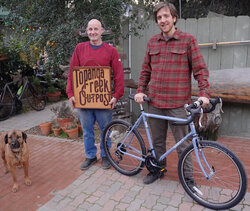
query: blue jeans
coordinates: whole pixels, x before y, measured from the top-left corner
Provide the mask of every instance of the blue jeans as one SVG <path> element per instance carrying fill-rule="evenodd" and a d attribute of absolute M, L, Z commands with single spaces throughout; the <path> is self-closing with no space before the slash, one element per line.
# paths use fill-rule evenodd
<path fill-rule="evenodd" d="M 112 115 L 113 111 L 112 110 L 104 109 L 78 109 L 78 115 L 83 131 L 83 141 L 85 148 L 86 158 L 87 158 L 91 159 L 96 157 L 97 149 L 95 145 L 94 132 L 94 125 L 96 120 L 101 130 L 100 138 L 101 138 L 100 148 L 101 152 L 100 153 L 101 157 L 105 157 L 106 155 L 103 146 L 102 141 L 102 137 L 104 130 L 106 126 L 112 119 Z"/>

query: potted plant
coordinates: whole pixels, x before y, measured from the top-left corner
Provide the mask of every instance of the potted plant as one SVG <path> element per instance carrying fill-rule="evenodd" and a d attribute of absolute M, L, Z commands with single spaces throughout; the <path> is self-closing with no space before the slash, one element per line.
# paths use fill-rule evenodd
<path fill-rule="evenodd" d="M 52 129 L 54 133 L 55 136 L 59 136 L 60 134 L 61 128 L 59 126 L 58 122 L 54 119 L 52 122 Z"/>
<path fill-rule="evenodd" d="M 40 127 L 42 134 L 46 136 L 50 134 L 51 128 L 51 122 L 44 122 L 46 123 L 42 123 L 41 122 Z"/>
<path fill-rule="evenodd" d="M 54 105 L 51 109 L 51 111 L 55 114 L 56 118 L 56 119 L 58 123 L 60 128 L 66 127 L 66 126 L 69 122 L 73 122 L 74 118 L 73 110 L 65 103 L 67 102 L 64 102 L 59 105 L 55 106 Z"/>
<path fill-rule="evenodd" d="M 79 133 L 78 134 L 78 130 L 77 123 L 75 122 L 72 123 L 67 125 L 65 132 L 68 134 L 69 138 L 73 139 L 77 138 Z"/>

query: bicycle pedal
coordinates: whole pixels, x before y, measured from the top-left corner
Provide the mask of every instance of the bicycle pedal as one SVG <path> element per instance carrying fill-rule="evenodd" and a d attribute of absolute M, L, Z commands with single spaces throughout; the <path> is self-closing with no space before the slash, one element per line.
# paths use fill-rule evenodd
<path fill-rule="evenodd" d="M 167 169 L 162 168 L 160 171 L 164 173 L 167 172 Z"/>

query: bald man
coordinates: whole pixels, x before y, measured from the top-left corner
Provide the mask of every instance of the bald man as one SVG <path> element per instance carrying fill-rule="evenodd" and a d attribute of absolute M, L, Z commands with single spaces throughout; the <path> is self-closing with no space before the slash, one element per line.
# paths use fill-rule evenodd
<path fill-rule="evenodd" d="M 83 131 L 83 140 L 85 151 L 86 156 L 86 160 L 81 164 L 80 169 L 83 170 L 88 169 L 92 165 L 97 162 L 97 156 L 96 158 L 97 148 L 95 145 L 94 126 L 96 120 L 101 130 L 101 139 L 102 141 L 102 135 L 106 125 L 112 120 L 112 111 L 118 99 L 124 94 L 124 78 L 122 65 L 121 60 L 117 51 L 114 47 L 102 41 L 102 37 L 101 36 L 104 30 L 100 21 L 96 19 L 91 19 L 88 23 L 86 30 L 87 36 L 88 34 L 89 41 L 78 44 L 75 49 L 71 59 L 70 66 L 67 83 L 67 89 L 66 89 L 69 100 L 69 102 L 74 109 L 75 105 L 75 99 L 73 94 L 72 81 L 72 68 L 79 66 L 108 66 L 112 67 L 112 71 L 114 76 L 113 81 L 114 86 L 113 89 L 112 98 L 109 103 L 111 105 L 112 109 L 86 109 L 78 108 L 78 116 L 80 120 Z M 102 168 L 106 169 L 110 168 L 110 164 L 107 158 L 101 141 L 100 146 L 100 156 L 102 159 Z"/>

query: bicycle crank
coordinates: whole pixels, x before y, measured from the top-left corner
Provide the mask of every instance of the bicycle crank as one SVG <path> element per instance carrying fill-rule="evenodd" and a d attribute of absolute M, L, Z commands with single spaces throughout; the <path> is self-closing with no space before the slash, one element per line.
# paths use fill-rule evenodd
<path fill-rule="evenodd" d="M 161 166 L 160 165 L 156 158 L 155 158 L 151 156 L 147 156 L 145 159 L 145 163 L 146 167 L 148 170 L 149 171 L 152 173 L 156 173 L 162 171 L 166 172 L 167 170 Z"/>

